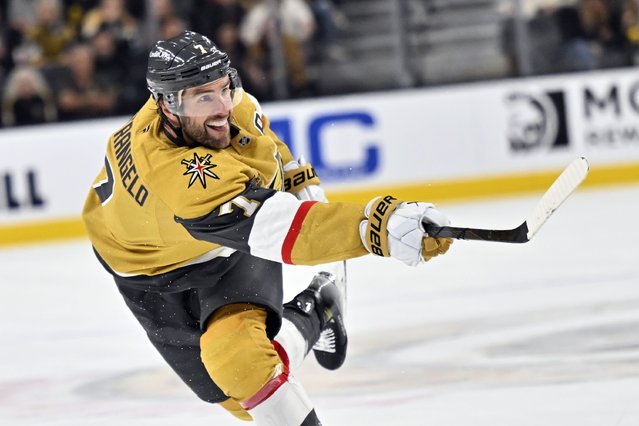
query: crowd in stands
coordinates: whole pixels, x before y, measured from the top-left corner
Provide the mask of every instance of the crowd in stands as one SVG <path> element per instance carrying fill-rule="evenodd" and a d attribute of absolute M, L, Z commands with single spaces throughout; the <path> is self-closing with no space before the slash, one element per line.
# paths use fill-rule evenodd
<path fill-rule="evenodd" d="M 0 4 L 0 127 L 133 114 L 148 97 L 145 75 L 148 50 L 154 41 L 173 37 L 187 28 L 209 36 L 227 53 L 238 70 L 245 88 L 262 101 L 280 99 L 274 83 L 278 65 L 284 66 L 287 77 L 286 98 L 297 98 L 318 95 L 308 63 L 338 53 L 335 28 L 336 8 L 343 0 L 2 0 Z M 567 0 L 548 7 L 539 7 L 527 24 L 531 46 L 530 50 L 533 75 L 636 65 L 635 51 L 639 44 L 639 0 Z M 504 45 L 512 58 L 514 32 L 505 25 Z M 279 53 L 269 48 L 273 45 L 274 13 L 279 21 Z M 514 65 L 513 75 L 519 75 Z"/>
<path fill-rule="evenodd" d="M 269 75 L 272 56 L 268 50 L 268 39 L 274 24 L 266 4 L 273 4 L 267 0 L 4 0 L 0 5 L 0 92 L 1 106 L 0 127 L 133 114 L 148 97 L 145 76 L 148 50 L 155 40 L 173 37 L 185 29 L 191 29 L 211 37 L 228 54 L 240 73 L 244 86 L 265 102 L 273 98 L 272 80 Z M 277 0 L 282 42 L 282 53 L 290 82 L 286 93 L 289 98 L 309 96 L 314 93 L 311 79 L 307 76 L 306 63 L 310 60 L 309 49 L 330 44 L 332 39 L 331 0 Z"/>
<path fill-rule="evenodd" d="M 637 64 L 636 52 L 639 47 L 639 0 L 562 0 L 564 1 L 542 2 L 527 23 L 532 73 L 536 75 L 633 66 Z M 515 46 L 510 42 L 513 38 L 513 28 L 509 26 L 504 37 L 507 47 L 513 58 Z"/>

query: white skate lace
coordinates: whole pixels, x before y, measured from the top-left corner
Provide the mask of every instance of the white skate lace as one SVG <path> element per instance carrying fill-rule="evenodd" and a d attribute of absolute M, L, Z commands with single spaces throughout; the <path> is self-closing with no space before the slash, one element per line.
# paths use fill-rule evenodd
<path fill-rule="evenodd" d="M 335 353 L 336 351 L 335 338 L 335 334 L 333 329 L 329 327 L 325 329 L 321 332 L 320 336 L 315 344 L 312 349 L 315 350 L 331 353 Z"/>

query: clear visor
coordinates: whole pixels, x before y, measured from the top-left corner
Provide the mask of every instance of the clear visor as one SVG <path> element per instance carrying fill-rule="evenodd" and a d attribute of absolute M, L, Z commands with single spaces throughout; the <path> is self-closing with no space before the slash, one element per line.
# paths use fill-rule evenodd
<path fill-rule="evenodd" d="M 226 76 L 219 79 L 203 85 L 181 90 L 177 94 L 175 106 L 171 112 L 177 115 L 185 117 L 207 117 L 228 115 L 233 108 L 241 102 L 243 95 L 243 90 L 241 86 L 233 87 L 230 77 Z"/>

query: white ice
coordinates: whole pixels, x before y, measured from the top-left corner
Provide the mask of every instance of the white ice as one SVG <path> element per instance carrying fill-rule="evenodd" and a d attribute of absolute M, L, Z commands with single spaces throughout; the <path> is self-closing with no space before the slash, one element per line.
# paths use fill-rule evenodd
<path fill-rule="evenodd" d="M 348 318 L 350 349 L 345 366 L 336 372 L 322 371 L 311 356 L 296 376 L 306 385 L 324 425 L 551 426 L 639 426 L 639 186 L 578 190 L 529 243 L 521 245 L 457 241 L 446 256 L 414 269 L 391 260 L 370 257 L 349 261 Z M 107 275 L 94 258 L 87 240 L 0 250 L 0 425 L 129 426 L 160 425 L 242 425 L 220 408 L 199 401 L 173 374 L 152 348 Z M 538 199 L 540 195 L 440 206 L 457 225 L 502 228 L 518 226 Z M 308 268 L 287 269 L 287 298 L 307 285 Z"/>

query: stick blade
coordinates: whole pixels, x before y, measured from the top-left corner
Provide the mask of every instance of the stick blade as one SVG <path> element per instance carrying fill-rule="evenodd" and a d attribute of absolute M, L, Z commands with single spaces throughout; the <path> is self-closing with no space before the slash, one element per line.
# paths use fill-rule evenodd
<path fill-rule="evenodd" d="M 540 200 L 528 217 L 526 223 L 528 229 L 527 238 L 529 241 L 537 232 L 553 213 L 579 186 L 587 176 L 589 171 L 589 163 L 583 156 L 572 161 L 569 165 L 553 183 Z"/>
<path fill-rule="evenodd" d="M 446 226 L 438 226 L 428 223 L 423 223 L 426 234 L 432 237 L 471 240 L 488 241 L 510 243 L 524 243 L 528 241 L 527 234 L 528 231 L 526 221 L 519 226 L 512 229 L 497 230 L 493 229 L 469 228 Z"/>

